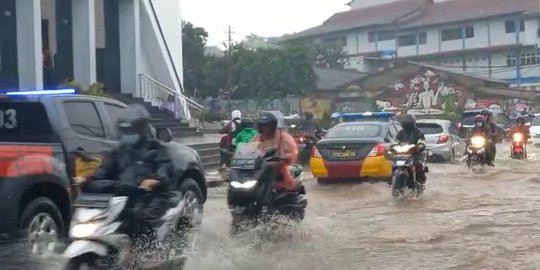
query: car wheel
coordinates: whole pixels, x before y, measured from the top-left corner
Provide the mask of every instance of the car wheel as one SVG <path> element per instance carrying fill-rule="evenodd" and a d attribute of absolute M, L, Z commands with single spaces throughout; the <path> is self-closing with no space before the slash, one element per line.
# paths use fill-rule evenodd
<path fill-rule="evenodd" d="M 57 206 L 49 199 L 44 197 L 39 197 L 30 202 L 24 209 L 21 215 L 20 226 L 24 231 L 25 237 L 27 237 L 31 248 L 32 255 L 37 256 L 45 255 L 54 252 L 55 247 L 58 240 L 63 231 L 64 226 L 61 213 Z"/>
<path fill-rule="evenodd" d="M 184 206 L 183 215 L 184 215 L 182 224 L 190 226 L 196 226 L 200 224 L 202 220 L 203 208 L 203 196 L 201 191 L 196 181 L 190 178 L 185 178 L 182 182 L 178 190 L 183 194 L 183 200 Z"/>

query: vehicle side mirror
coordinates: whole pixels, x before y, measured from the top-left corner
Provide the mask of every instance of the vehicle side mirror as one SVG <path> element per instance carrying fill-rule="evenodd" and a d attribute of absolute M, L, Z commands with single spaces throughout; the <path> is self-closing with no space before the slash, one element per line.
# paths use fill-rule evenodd
<path fill-rule="evenodd" d="M 163 129 L 159 129 L 157 133 L 157 138 L 162 141 L 166 143 L 171 142 L 173 138 L 171 130 L 168 128 L 161 128 Z"/>

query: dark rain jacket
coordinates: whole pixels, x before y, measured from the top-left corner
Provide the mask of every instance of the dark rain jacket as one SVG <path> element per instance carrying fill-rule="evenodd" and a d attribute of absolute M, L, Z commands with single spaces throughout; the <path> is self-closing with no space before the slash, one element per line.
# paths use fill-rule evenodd
<path fill-rule="evenodd" d="M 419 128 L 415 127 L 411 130 L 408 130 L 404 129 L 400 130 L 395 138 L 401 143 L 414 144 L 414 145 L 419 144 L 425 144 L 425 137 L 423 133 Z"/>
<path fill-rule="evenodd" d="M 98 170 L 94 178 L 98 180 L 102 179 L 111 180 L 117 180 L 119 184 L 126 184 L 132 186 L 138 186 L 146 179 L 154 179 L 160 181 L 160 185 L 153 191 L 158 192 L 166 192 L 170 191 L 171 181 L 170 177 L 174 167 L 166 148 L 157 140 L 144 140 L 133 146 L 121 145 L 109 153 L 101 167 Z"/>

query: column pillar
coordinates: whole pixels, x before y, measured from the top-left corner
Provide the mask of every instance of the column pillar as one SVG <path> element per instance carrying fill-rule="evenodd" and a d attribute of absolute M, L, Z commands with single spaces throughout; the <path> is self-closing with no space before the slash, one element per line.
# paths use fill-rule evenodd
<path fill-rule="evenodd" d="M 16 0 L 16 7 L 17 41 L 17 48 L 19 83 L 19 89 L 23 89 L 30 90 L 43 88 L 43 62 L 42 47 L 41 24 L 41 0 Z"/>
<path fill-rule="evenodd" d="M 118 0 L 119 6 L 119 34 L 120 58 L 121 92 L 125 94 L 131 94 L 134 96 L 140 96 L 138 75 L 140 70 L 139 64 L 140 52 L 140 6 L 138 0 Z"/>
<path fill-rule="evenodd" d="M 73 58 L 74 80 L 80 83 L 84 87 L 88 87 L 96 82 L 96 62 L 95 27 L 95 5 L 94 0 L 72 0 L 72 19 L 73 49 Z"/>

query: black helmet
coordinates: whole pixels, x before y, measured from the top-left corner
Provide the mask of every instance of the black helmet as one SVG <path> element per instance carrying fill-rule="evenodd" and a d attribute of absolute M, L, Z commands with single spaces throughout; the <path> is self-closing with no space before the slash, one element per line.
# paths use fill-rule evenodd
<path fill-rule="evenodd" d="M 405 116 L 404 114 L 400 122 L 403 127 L 403 128 L 408 130 L 414 128 L 416 124 L 416 120 L 414 116 L 412 115 L 406 114 Z"/>
<path fill-rule="evenodd" d="M 492 115 L 492 112 L 488 110 L 484 110 L 486 109 L 482 110 L 480 114 L 484 115 L 484 116 L 488 117 Z"/>
<path fill-rule="evenodd" d="M 259 126 L 263 125 L 268 126 L 272 126 L 273 128 L 277 128 L 278 121 L 275 115 L 270 112 L 264 112 L 262 113 L 261 113 L 257 122 L 258 127 Z"/>
<path fill-rule="evenodd" d="M 519 115 L 518 117 L 517 115 L 516 122 L 516 123 L 521 124 L 525 124 L 525 117 L 521 115 Z"/>
<path fill-rule="evenodd" d="M 307 110 L 304 114 L 305 118 L 308 119 L 312 119 L 314 116 L 312 112 L 308 111 Z"/>
<path fill-rule="evenodd" d="M 243 119 L 242 118 L 240 125 L 241 130 L 243 128 L 253 128 L 254 126 L 254 120 L 251 118 L 247 117 Z"/>
<path fill-rule="evenodd" d="M 149 129 L 149 124 L 151 117 L 149 113 L 144 106 L 137 104 L 133 104 L 121 110 L 116 124 L 120 134 L 125 135 L 132 135 L 137 134 L 145 137 Z"/>

